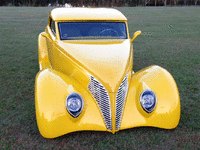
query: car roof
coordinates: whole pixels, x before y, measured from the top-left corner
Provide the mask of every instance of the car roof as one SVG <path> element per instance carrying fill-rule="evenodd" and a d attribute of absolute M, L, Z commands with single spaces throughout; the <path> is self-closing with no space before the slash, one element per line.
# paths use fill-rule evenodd
<path fill-rule="evenodd" d="M 111 8 L 56 8 L 51 11 L 50 16 L 51 16 L 53 20 L 58 21 L 71 21 L 76 20 L 74 21 L 89 20 L 102 20 L 119 21 L 126 21 L 127 19 L 121 12 L 115 9 Z"/>

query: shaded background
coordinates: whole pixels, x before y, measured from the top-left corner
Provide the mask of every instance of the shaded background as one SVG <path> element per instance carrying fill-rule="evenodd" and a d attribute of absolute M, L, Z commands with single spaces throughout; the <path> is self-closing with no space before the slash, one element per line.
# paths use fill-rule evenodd
<path fill-rule="evenodd" d="M 127 6 L 131 7 L 136 6 L 163 6 L 168 5 L 173 6 L 180 5 L 178 6 L 189 5 L 200 5 L 200 0 L 0 0 L 0 6 L 51 6 L 56 6 L 63 5 L 66 3 L 70 4 L 73 6 L 83 6 L 100 7 L 104 6 L 109 7 L 122 7 Z"/>

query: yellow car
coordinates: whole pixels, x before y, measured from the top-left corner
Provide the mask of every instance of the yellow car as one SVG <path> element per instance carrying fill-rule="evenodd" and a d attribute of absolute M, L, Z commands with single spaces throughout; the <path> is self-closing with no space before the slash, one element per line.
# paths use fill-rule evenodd
<path fill-rule="evenodd" d="M 54 138 L 71 132 L 87 130 L 98 131 L 107 131 L 113 133 L 124 129 L 142 126 L 149 126 L 170 129 L 174 128 L 178 125 L 180 117 L 180 100 L 177 86 L 172 76 L 164 69 L 158 66 L 152 66 L 135 73 L 133 71 L 133 47 L 132 43 L 135 38 L 142 33 L 139 31 L 135 32 L 132 39 L 130 38 L 127 23 L 127 19 L 120 11 L 109 8 L 56 8 L 51 11 L 45 32 L 40 33 L 38 38 L 39 60 L 39 66 L 40 70 L 36 77 L 35 88 L 35 102 L 37 123 L 39 130 L 43 137 L 48 138 Z"/>

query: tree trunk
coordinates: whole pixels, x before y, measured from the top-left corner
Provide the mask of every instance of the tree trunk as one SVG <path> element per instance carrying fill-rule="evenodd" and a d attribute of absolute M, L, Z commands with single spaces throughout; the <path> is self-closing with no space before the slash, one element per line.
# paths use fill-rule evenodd
<path fill-rule="evenodd" d="M 102 6 L 106 5 L 105 4 L 104 0 L 102 0 Z"/>
<path fill-rule="evenodd" d="M 111 5 L 112 8 L 114 5 L 114 0 L 112 0 Z"/>

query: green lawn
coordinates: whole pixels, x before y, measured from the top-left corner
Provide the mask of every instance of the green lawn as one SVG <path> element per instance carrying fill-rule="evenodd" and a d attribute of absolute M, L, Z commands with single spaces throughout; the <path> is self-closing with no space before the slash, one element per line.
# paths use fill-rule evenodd
<path fill-rule="evenodd" d="M 41 136 L 37 127 L 35 114 L 34 93 L 34 88 L 35 76 L 39 70 L 38 63 L 37 37 L 40 32 L 44 31 L 51 8 L 5 7 L 0 7 L 0 101 L 0 134 L 1 136 L 0 149 L 168 149 L 200 149 L 200 55 L 200 7 L 151 7 L 117 8 L 125 14 L 128 20 L 131 37 L 136 30 L 141 30 L 143 34 L 134 41 L 134 72 L 154 64 L 164 67 L 169 71 L 175 79 L 179 89 L 181 101 L 181 119 L 177 128 L 171 130 L 143 127 L 124 130 L 113 134 L 106 132 L 93 132 L 88 131 L 71 133 L 55 139 L 46 139 Z"/>

